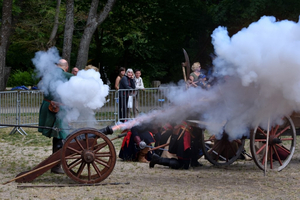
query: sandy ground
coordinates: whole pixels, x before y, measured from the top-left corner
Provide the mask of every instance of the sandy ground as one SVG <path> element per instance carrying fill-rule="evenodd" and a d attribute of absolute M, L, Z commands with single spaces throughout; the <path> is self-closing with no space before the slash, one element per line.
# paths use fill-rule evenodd
<path fill-rule="evenodd" d="M 147 163 L 125 162 L 118 159 L 115 168 L 108 178 L 100 183 L 105 185 L 91 186 L 63 187 L 57 187 L 77 184 L 66 175 L 58 175 L 47 172 L 30 183 L 19 183 L 13 182 L 0 186 L 0 199 L 32 199 L 30 200 L 45 199 L 57 200 L 64 199 L 78 200 L 85 199 L 91 200 L 110 199 L 273 199 L 300 199 L 300 153 L 297 149 L 293 158 L 288 166 L 282 172 L 268 171 L 265 176 L 263 171 L 259 170 L 253 161 L 238 161 L 229 166 L 222 168 L 214 167 L 207 160 L 199 159 L 204 166 L 187 170 L 173 170 L 163 166 L 156 165 L 155 168 L 150 169 Z M 51 154 L 50 147 L 20 147 L 1 142 L 0 153 L 1 157 L 0 176 L 1 184 L 14 178 L 18 173 L 32 168 Z M 42 184 L 50 187 L 40 188 Z M 115 186 L 114 183 L 120 183 Z M 21 188 L 27 186 L 30 188 Z M 118 153 L 118 146 L 116 150 Z"/>

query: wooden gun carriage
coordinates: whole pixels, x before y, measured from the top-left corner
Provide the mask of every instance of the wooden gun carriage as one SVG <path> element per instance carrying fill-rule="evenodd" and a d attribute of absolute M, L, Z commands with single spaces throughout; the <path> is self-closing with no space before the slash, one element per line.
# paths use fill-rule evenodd
<path fill-rule="evenodd" d="M 61 149 L 53 154 L 29 171 L 22 172 L 13 179 L 3 184 L 14 181 L 19 182 L 31 182 L 35 179 L 43 174 L 56 165 L 61 163 L 63 169 L 67 176 L 78 183 L 91 184 L 99 183 L 107 178 L 113 170 L 116 162 L 116 152 L 112 141 L 126 135 L 127 132 L 110 139 L 106 136 L 113 133 L 112 127 L 107 127 L 100 130 L 92 128 L 83 128 L 73 131 L 66 139 Z M 267 130 L 264 130 L 260 127 L 255 128 L 250 135 L 250 147 L 253 160 L 260 169 L 265 170 L 265 160 L 270 169 L 280 171 L 286 167 L 294 154 L 296 141 L 296 131 L 294 121 L 297 127 L 300 126 L 300 119 L 298 114 L 294 113 L 291 117 L 284 117 L 282 124 L 271 127 L 269 133 L 269 137 L 267 137 Z M 210 135 L 201 130 L 202 136 L 201 138 L 202 150 L 207 160 L 214 165 L 219 166 L 226 166 L 231 164 L 238 159 L 244 150 L 245 138 L 229 141 L 226 132 L 220 140 Z M 196 120 L 188 120 L 187 123 L 196 129 L 201 129 L 200 126 L 203 122 Z M 266 146 L 268 154 L 266 154 Z"/>
<path fill-rule="evenodd" d="M 265 170 L 266 166 L 269 169 L 280 171 L 284 169 L 288 164 L 290 162 L 295 151 L 296 141 L 296 127 L 300 127 L 300 116 L 298 113 L 294 113 L 289 117 L 283 117 L 283 123 L 269 128 L 269 132 L 258 126 L 250 132 L 250 144 L 251 156 L 255 163 L 260 169 Z M 245 152 L 244 147 L 246 138 L 240 138 L 229 142 L 227 133 L 223 133 L 222 139 L 218 139 L 214 136 L 208 134 L 203 131 L 201 141 L 202 150 L 207 160 L 214 165 L 219 166 L 225 166 L 231 164 L 238 159 L 243 152 Z M 194 128 L 202 129 L 198 126 L 205 125 L 203 121 L 193 120 L 188 120 L 188 123 Z"/>
<path fill-rule="evenodd" d="M 294 112 L 291 116 L 287 116 L 283 117 L 283 123 L 272 127 L 268 130 L 265 130 L 259 126 L 250 132 L 250 147 L 252 158 L 258 167 L 263 170 L 266 170 L 266 166 L 274 170 L 280 171 L 286 167 L 292 158 L 295 151 L 296 139 L 296 127 L 300 127 L 300 114 Z M 223 133 L 222 139 L 217 139 L 217 138 L 201 131 L 202 135 L 201 140 L 202 145 L 202 150 L 207 160 L 214 165 L 220 166 L 229 165 L 239 158 L 242 152 L 244 152 L 245 138 L 229 141 L 227 133 Z M 184 81 L 187 82 L 190 69 L 190 64 L 189 57 L 184 48 L 183 50 L 185 61 L 182 65 Z M 188 120 L 189 125 L 199 129 L 206 126 L 205 122 L 194 120 Z M 224 124 L 219 124 L 216 126 L 224 126 Z M 184 72 L 186 67 L 187 73 Z"/>
<path fill-rule="evenodd" d="M 120 138 L 126 135 L 128 133 L 124 133 L 114 138 L 110 139 L 105 135 L 113 134 L 113 130 L 109 127 L 99 130 L 92 128 L 83 128 L 73 131 L 66 139 L 61 149 L 50 156 L 35 167 L 32 170 L 23 172 L 19 174 L 13 179 L 3 184 L 6 184 L 13 181 L 20 182 L 32 182 L 36 178 L 44 173 L 56 165 L 60 163 L 64 171 L 70 178 L 79 183 L 90 184 L 101 182 L 109 176 L 113 170 L 116 162 L 116 152 L 112 140 Z"/>

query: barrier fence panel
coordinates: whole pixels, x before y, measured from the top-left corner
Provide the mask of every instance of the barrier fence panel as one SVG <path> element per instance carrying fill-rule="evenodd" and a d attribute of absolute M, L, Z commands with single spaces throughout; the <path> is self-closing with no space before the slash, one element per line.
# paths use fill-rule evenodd
<path fill-rule="evenodd" d="M 0 123 L 3 124 L 17 124 L 18 117 L 18 113 L 17 108 L 18 110 L 17 104 L 17 100 L 18 96 L 17 91 L 3 91 L 5 92 L 0 92 Z"/>
<path fill-rule="evenodd" d="M 104 106 L 99 109 L 95 110 L 95 115 L 97 122 L 109 122 L 116 123 L 117 114 L 116 105 L 117 98 L 116 97 L 116 91 L 114 90 L 110 90 L 108 95 L 106 98 L 107 102 L 104 105 Z"/>
<path fill-rule="evenodd" d="M 23 125 L 37 125 L 39 120 L 39 110 L 43 100 L 43 93 L 42 91 L 34 90 L 31 90 L 27 91 L 20 91 L 20 123 L 18 124 Z"/>
<path fill-rule="evenodd" d="M 110 90 L 108 96 L 106 97 L 107 101 L 100 109 L 95 110 L 95 118 L 98 123 L 105 122 L 117 123 L 119 121 L 131 120 L 142 113 L 147 113 L 153 110 L 158 109 L 169 103 L 168 99 L 166 97 L 167 88 L 147 88 L 143 90 Z M 39 120 L 39 111 L 43 98 L 43 92 L 38 90 L 28 90 L 24 91 L 8 91 L 0 92 L 0 124 L 15 125 L 16 126 L 11 133 L 18 132 L 23 135 L 27 133 L 20 127 L 23 125 L 37 125 Z M 132 102 L 128 106 L 128 101 Z M 0 128 L 3 128 L 7 126 L 1 126 Z"/>
<path fill-rule="evenodd" d="M 151 112 L 152 110 L 161 109 L 164 105 L 169 103 L 169 101 L 166 97 L 166 93 L 168 92 L 168 88 L 146 88 L 143 90 L 130 90 L 120 89 L 116 96 L 120 99 L 117 103 L 118 111 L 118 121 L 124 122 L 124 121 L 133 119 L 134 118 L 138 116 L 138 114 Z M 132 105 L 131 103 L 132 100 Z"/>

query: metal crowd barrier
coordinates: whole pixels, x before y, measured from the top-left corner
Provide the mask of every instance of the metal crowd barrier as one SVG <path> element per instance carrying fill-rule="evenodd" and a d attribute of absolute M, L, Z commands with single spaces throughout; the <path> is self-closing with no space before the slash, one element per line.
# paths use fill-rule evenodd
<path fill-rule="evenodd" d="M 169 102 L 165 95 L 169 88 L 147 88 L 143 90 L 110 90 L 107 98 L 107 103 L 101 108 L 95 111 L 95 117 L 97 122 L 106 122 L 115 123 L 133 119 L 142 113 L 147 113 L 153 110 L 158 109 Z M 43 100 L 43 92 L 38 90 L 27 90 L 25 91 L 6 91 L 0 92 L 0 124 L 16 125 L 11 134 L 17 132 L 24 136 L 28 134 L 22 129 L 21 125 L 38 125 L 40 106 Z M 132 99 L 132 103 L 128 103 L 129 99 Z M 7 126 L 2 126 L 0 128 L 4 128 Z"/>
<path fill-rule="evenodd" d="M 166 97 L 166 93 L 168 92 L 168 88 L 147 88 L 143 90 L 130 90 L 120 89 L 117 93 L 117 97 L 119 101 L 117 102 L 118 106 L 118 121 L 124 122 L 124 121 L 133 119 L 142 113 L 147 113 L 153 110 L 158 109 L 159 109 L 170 102 L 169 101 Z"/>

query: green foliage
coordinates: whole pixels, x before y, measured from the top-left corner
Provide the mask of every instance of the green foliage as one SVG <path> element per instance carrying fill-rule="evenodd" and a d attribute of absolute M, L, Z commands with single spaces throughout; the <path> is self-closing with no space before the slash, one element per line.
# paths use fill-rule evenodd
<path fill-rule="evenodd" d="M 211 32 L 219 26 L 226 26 L 231 35 L 252 23 L 264 15 L 271 15 L 280 20 L 286 19 L 298 21 L 300 6 L 300 0 L 208 0 L 204 1 L 196 0 L 183 1 L 179 0 L 117 0 L 115 5 L 108 18 L 98 28 L 90 45 L 89 54 L 89 61 L 96 66 L 100 63 L 105 70 L 112 83 L 114 83 L 118 67 L 122 66 L 127 68 L 142 69 L 144 78 L 148 78 L 150 83 L 154 80 L 159 80 L 163 83 L 176 82 L 182 78 L 182 71 L 181 64 L 184 60 L 182 48 L 186 49 L 189 55 L 191 63 L 199 61 L 203 67 L 211 64 L 210 54 L 214 51 L 211 42 Z M 33 0 L 27 1 L 14 0 L 13 13 L 16 22 L 7 55 L 7 65 L 24 72 L 34 68 L 31 61 L 36 51 L 45 50 L 53 25 L 56 6 L 56 1 Z M 87 19 L 91 1 L 74 0 L 74 28 L 70 68 L 76 63 L 78 48 Z M 59 26 L 56 38 L 56 46 L 62 54 L 65 14 L 65 1 L 62 1 L 59 19 Z M 105 1 L 100 3 L 97 11 L 100 11 Z"/>
<path fill-rule="evenodd" d="M 25 71 L 15 70 L 10 76 L 8 80 L 7 86 L 9 87 L 22 86 L 20 85 L 31 86 L 36 85 L 38 81 L 37 81 L 33 72 L 34 71 Z"/>

